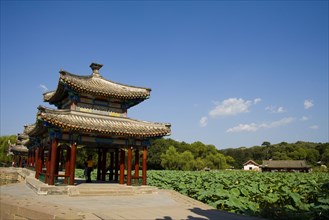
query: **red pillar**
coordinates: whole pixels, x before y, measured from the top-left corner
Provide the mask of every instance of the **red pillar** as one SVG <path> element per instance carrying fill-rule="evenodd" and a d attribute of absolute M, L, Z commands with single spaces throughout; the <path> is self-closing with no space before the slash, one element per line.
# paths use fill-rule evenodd
<path fill-rule="evenodd" d="M 32 165 L 30 164 L 32 160 L 32 156 L 30 155 L 32 155 L 32 151 L 30 149 L 28 150 L 27 163 L 26 161 L 27 167 L 30 167 Z"/>
<path fill-rule="evenodd" d="M 35 178 L 38 179 L 39 179 L 39 174 L 40 176 L 39 169 L 39 165 L 40 167 L 39 163 L 40 155 L 39 148 L 36 148 L 35 153 L 35 160 L 36 160 L 35 164 L 34 168 L 35 166 Z"/>
<path fill-rule="evenodd" d="M 51 152 L 51 146 L 48 150 L 48 153 L 46 161 L 46 170 L 45 183 L 48 183 L 49 182 L 50 168 Z"/>
<path fill-rule="evenodd" d="M 38 169 L 35 169 L 39 174 L 42 173 L 42 169 L 44 164 L 44 148 L 45 147 L 41 146 L 39 148 L 38 160 L 37 158 L 36 164 L 38 167 Z"/>
<path fill-rule="evenodd" d="M 76 150 L 77 148 L 75 143 L 73 143 L 72 145 L 71 143 L 70 158 L 70 183 L 68 184 L 73 185 L 74 185 L 75 175 L 75 171 L 76 155 Z"/>
<path fill-rule="evenodd" d="M 142 185 L 146 185 L 147 183 L 147 176 L 146 178 L 147 172 L 146 172 L 147 170 L 146 164 L 147 158 L 147 147 L 144 147 L 143 151 L 142 166 Z"/>
<path fill-rule="evenodd" d="M 135 184 L 138 184 L 139 170 L 139 149 L 136 149 L 135 152 L 135 176 L 134 174 L 135 178 Z"/>
<path fill-rule="evenodd" d="M 71 171 L 70 168 L 70 163 L 71 153 L 71 149 L 70 147 L 66 147 L 66 151 L 65 166 L 65 176 L 64 183 L 67 184 L 68 184 L 68 179 L 69 179 Z M 68 175 L 69 177 L 67 177 Z"/>
<path fill-rule="evenodd" d="M 36 167 L 34 166 L 36 166 L 35 162 L 37 154 L 36 156 L 37 153 L 35 152 L 39 149 L 38 148 L 37 146 L 36 148 L 32 149 L 30 153 L 30 157 L 29 159 L 28 166 Z"/>
<path fill-rule="evenodd" d="M 32 151 L 30 150 L 28 150 L 27 158 L 26 165 L 28 167 L 30 167 L 30 162 L 32 159 Z"/>
<path fill-rule="evenodd" d="M 37 147 L 34 152 L 34 157 L 32 158 L 31 165 L 35 167 L 35 170 L 37 170 L 37 166 L 39 165 L 38 162 L 41 158 L 41 154 L 40 147 Z"/>
<path fill-rule="evenodd" d="M 50 169 L 50 175 L 48 183 L 48 185 L 54 185 L 55 174 L 56 172 L 56 168 L 58 164 L 56 164 L 58 155 L 57 156 L 57 152 L 58 140 L 54 138 L 52 141 L 51 146 L 51 152 Z"/>
<path fill-rule="evenodd" d="M 58 174 L 59 170 L 59 163 L 61 160 L 61 154 L 62 146 L 60 145 L 61 146 L 57 146 L 57 151 L 56 156 L 57 154 L 55 165 L 55 174 Z"/>
<path fill-rule="evenodd" d="M 124 184 L 124 180 L 125 168 L 125 152 L 122 148 L 120 154 L 120 179 L 119 184 Z"/>
<path fill-rule="evenodd" d="M 27 161 L 27 163 L 29 167 L 33 167 L 33 154 L 36 154 L 36 152 L 38 148 L 36 148 L 33 150 L 34 149 L 29 150 L 29 155 Z"/>
<path fill-rule="evenodd" d="M 128 154 L 127 169 L 127 185 L 131 185 L 131 178 L 132 174 L 131 176 L 132 168 L 132 149 L 130 146 L 128 149 Z"/>

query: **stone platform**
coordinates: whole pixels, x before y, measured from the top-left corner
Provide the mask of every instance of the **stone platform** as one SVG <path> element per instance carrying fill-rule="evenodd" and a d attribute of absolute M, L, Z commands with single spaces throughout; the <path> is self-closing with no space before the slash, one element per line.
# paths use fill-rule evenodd
<path fill-rule="evenodd" d="M 0 219 L 18 219 L 22 220 L 43 219 L 75 219 L 79 220 L 90 219 L 101 220 L 105 219 L 132 220 L 174 220 L 178 219 L 199 220 L 221 220 L 219 219 L 231 220 L 258 219 L 256 218 L 243 216 L 217 210 L 207 205 L 171 190 L 161 190 L 154 187 L 136 187 L 94 183 L 90 184 L 82 183 L 76 186 L 49 186 L 36 180 L 29 179 L 30 175 L 26 175 L 22 182 L 0 186 L 1 194 L 0 200 L 1 210 Z M 121 190 L 126 192 L 117 193 Z M 108 188 L 108 192 L 104 191 Z"/>

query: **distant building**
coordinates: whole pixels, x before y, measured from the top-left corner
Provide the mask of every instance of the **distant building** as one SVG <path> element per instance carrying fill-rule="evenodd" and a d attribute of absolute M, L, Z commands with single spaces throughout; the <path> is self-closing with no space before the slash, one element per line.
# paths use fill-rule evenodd
<path fill-rule="evenodd" d="M 247 162 L 243 164 L 244 166 L 244 170 L 260 171 L 260 170 L 259 166 L 261 166 L 252 160 L 248 160 Z"/>
<path fill-rule="evenodd" d="M 309 171 L 311 167 L 308 165 L 307 164 L 305 160 L 263 160 L 263 164 L 259 167 L 262 169 L 262 172 L 309 172 Z"/>

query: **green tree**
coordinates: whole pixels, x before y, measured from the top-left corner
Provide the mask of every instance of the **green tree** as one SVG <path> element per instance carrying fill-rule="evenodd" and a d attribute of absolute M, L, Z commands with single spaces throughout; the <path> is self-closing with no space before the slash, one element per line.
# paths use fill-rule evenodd
<path fill-rule="evenodd" d="M 267 141 L 264 141 L 261 146 L 263 146 L 267 147 L 271 145 L 271 143 Z"/>
<path fill-rule="evenodd" d="M 15 143 L 16 141 L 16 135 L 11 135 L 9 136 L 1 136 L 0 139 L 0 161 L 1 165 L 10 165 L 10 164 L 12 160 L 12 156 L 10 155 L 8 155 L 8 150 L 9 146 L 8 141 L 10 140 L 11 143 Z"/>
<path fill-rule="evenodd" d="M 208 154 L 205 159 L 205 162 L 206 166 L 212 169 L 226 169 L 227 167 L 227 166 L 224 154 L 217 153 L 215 154 Z"/>
<path fill-rule="evenodd" d="M 319 160 L 320 156 L 319 152 L 314 148 L 308 148 L 310 149 L 306 149 L 306 153 L 307 153 L 306 159 L 309 164 L 316 165 Z"/>
<path fill-rule="evenodd" d="M 177 170 L 180 168 L 179 159 L 179 154 L 174 146 L 170 146 L 166 152 L 161 155 L 161 165 L 166 169 L 173 170 Z"/>
<path fill-rule="evenodd" d="M 326 164 L 327 167 L 329 167 L 329 148 L 325 150 L 321 157 L 321 161 Z"/>
<path fill-rule="evenodd" d="M 297 147 L 294 151 L 288 154 L 288 156 L 294 160 L 301 160 L 306 159 L 307 154 L 306 150 L 301 147 Z"/>
<path fill-rule="evenodd" d="M 190 170 L 194 170 L 196 169 L 196 165 L 194 159 L 194 157 L 190 151 L 185 151 L 179 155 L 179 161 L 181 169 L 182 170 L 188 171 Z"/>
<path fill-rule="evenodd" d="M 171 140 L 170 140 L 162 138 L 154 140 L 151 142 L 151 146 L 148 148 L 148 152 L 147 165 L 148 169 L 155 169 L 159 170 L 160 169 L 164 169 L 164 168 L 161 164 L 161 155 L 167 151 L 169 147 L 169 146 L 173 146 L 168 142 L 171 142 Z"/>

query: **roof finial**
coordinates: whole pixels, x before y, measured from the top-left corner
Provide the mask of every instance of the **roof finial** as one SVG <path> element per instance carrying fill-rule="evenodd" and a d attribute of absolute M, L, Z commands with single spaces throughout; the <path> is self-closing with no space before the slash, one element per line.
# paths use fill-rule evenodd
<path fill-rule="evenodd" d="M 103 65 L 102 64 L 92 63 L 90 66 L 93 71 L 92 75 L 95 76 L 100 76 L 99 71 L 100 67 L 101 69 Z"/>

